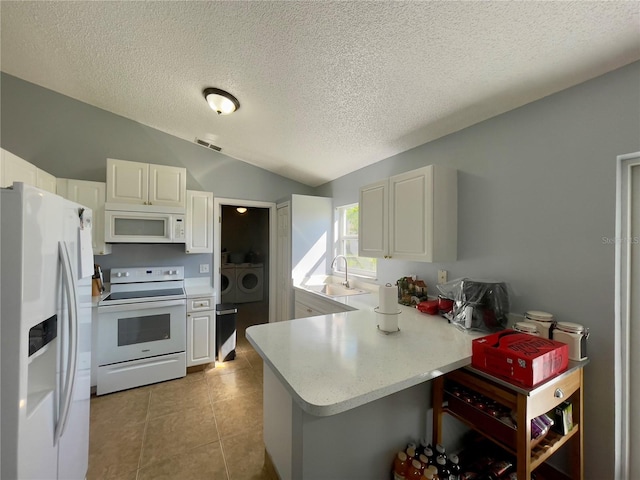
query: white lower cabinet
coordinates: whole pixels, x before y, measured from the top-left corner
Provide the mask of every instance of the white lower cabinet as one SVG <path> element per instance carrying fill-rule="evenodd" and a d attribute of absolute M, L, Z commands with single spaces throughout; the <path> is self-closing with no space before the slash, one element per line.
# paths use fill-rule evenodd
<path fill-rule="evenodd" d="M 354 309 L 337 302 L 324 298 L 319 295 L 299 289 L 295 289 L 295 303 L 294 318 L 303 318 L 321 315 L 351 311 Z"/>
<path fill-rule="evenodd" d="M 196 298 L 188 298 L 187 303 L 187 367 L 215 362 L 215 316 L 214 297 L 198 297 Z"/>

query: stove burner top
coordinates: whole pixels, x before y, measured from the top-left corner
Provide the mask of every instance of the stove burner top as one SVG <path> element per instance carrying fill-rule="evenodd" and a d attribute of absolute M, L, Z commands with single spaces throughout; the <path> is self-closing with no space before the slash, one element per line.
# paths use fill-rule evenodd
<path fill-rule="evenodd" d="M 181 288 L 175 288 L 171 289 L 148 290 L 140 291 L 133 291 L 113 292 L 108 296 L 103 299 L 103 301 L 110 301 L 142 298 L 157 297 L 161 297 L 177 295 L 184 295 L 184 290 Z"/>

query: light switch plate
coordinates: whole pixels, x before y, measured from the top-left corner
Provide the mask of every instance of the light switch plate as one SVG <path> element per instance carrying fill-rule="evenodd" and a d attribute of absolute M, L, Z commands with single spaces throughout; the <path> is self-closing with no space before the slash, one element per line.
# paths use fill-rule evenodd
<path fill-rule="evenodd" d="M 200 273 L 209 273 L 209 264 L 200 264 L 200 268 L 199 269 Z"/>
<path fill-rule="evenodd" d="M 437 282 L 438 284 L 442 284 L 447 283 L 447 271 L 445 270 L 438 270 L 438 278 Z"/>

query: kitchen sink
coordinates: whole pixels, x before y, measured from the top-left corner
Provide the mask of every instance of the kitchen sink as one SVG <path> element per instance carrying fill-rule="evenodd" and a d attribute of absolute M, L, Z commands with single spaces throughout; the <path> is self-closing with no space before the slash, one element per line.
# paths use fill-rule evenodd
<path fill-rule="evenodd" d="M 317 285 L 307 286 L 306 288 L 311 291 L 319 293 L 323 295 L 330 296 L 347 296 L 365 294 L 370 293 L 369 291 L 361 289 L 355 288 L 348 288 L 342 285 L 336 284 L 325 284 L 323 285 Z"/>

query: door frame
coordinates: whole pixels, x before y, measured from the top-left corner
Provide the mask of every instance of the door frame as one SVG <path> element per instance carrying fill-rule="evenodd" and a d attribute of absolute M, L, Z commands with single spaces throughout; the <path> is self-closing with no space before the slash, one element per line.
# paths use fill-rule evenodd
<path fill-rule="evenodd" d="M 269 273 L 268 277 L 269 285 L 269 322 L 275 322 L 276 290 L 275 270 L 276 242 L 276 204 L 271 202 L 226 198 L 218 197 L 214 197 L 214 215 L 218 216 L 217 221 L 214 216 L 214 224 L 213 261 L 218 273 L 213 275 L 213 283 L 217 298 L 221 299 L 221 284 L 220 280 L 221 266 L 221 229 L 222 205 L 242 207 L 246 207 L 267 208 L 269 216 L 269 257 L 268 261 Z"/>
<path fill-rule="evenodd" d="M 615 468 L 615 478 L 629 480 L 630 438 L 629 424 L 631 403 L 630 392 L 630 315 L 629 307 L 630 299 L 630 248 L 632 244 L 630 234 L 630 208 L 632 195 L 631 182 L 631 168 L 640 168 L 640 151 L 617 156 L 616 187 L 615 260 L 615 362 L 614 366 L 615 380 L 615 448 L 616 455 Z"/>

